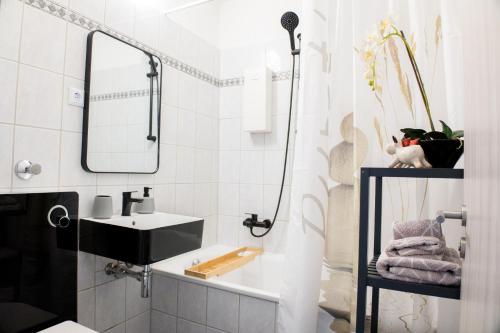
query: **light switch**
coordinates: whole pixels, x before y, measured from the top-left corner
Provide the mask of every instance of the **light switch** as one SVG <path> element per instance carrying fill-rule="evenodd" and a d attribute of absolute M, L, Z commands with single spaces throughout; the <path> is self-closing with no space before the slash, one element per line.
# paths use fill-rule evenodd
<path fill-rule="evenodd" d="M 71 105 L 79 107 L 83 107 L 84 105 L 84 94 L 83 90 L 74 87 L 70 87 L 69 90 L 69 99 L 68 103 Z"/>

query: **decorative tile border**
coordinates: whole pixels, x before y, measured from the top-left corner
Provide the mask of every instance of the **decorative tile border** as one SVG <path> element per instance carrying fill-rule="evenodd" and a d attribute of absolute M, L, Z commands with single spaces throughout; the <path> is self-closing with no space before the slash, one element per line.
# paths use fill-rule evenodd
<path fill-rule="evenodd" d="M 132 90 L 128 91 L 114 92 L 92 95 L 89 97 L 90 101 L 95 102 L 122 99 L 141 97 L 150 96 L 150 89 L 141 89 L 139 90 Z M 158 95 L 158 92 L 155 88 L 153 91 L 153 95 Z"/>
<path fill-rule="evenodd" d="M 86 17 L 81 14 L 49 0 L 18 0 L 45 12 L 90 31 L 99 30 L 103 31 L 117 38 L 149 52 L 159 57 L 166 65 L 217 87 L 222 87 L 239 86 L 244 85 L 244 78 L 240 77 L 224 79 L 219 79 L 214 76 L 174 58 L 167 55 L 142 43 L 103 24 Z M 273 73 L 273 81 L 289 80 L 291 76 L 291 71 L 282 71 Z"/>

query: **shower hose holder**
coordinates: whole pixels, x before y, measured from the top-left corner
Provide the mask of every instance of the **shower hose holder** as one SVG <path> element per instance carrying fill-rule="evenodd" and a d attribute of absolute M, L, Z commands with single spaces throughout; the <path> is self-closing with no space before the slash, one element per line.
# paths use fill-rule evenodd
<path fill-rule="evenodd" d="M 261 221 L 258 220 L 258 214 L 248 213 L 247 214 L 251 216 L 243 221 L 243 225 L 249 228 L 253 228 L 255 227 L 269 229 L 271 226 L 271 222 L 269 219 L 265 219 Z"/>

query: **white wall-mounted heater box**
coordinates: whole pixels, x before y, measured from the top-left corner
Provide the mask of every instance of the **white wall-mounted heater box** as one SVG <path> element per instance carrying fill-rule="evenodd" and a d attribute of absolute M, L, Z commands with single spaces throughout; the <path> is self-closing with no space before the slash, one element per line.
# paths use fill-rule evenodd
<path fill-rule="evenodd" d="M 260 67 L 251 68 L 244 71 L 244 82 L 242 98 L 242 126 L 243 130 L 252 133 L 262 133 L 271 132 L 272 89 L 272 71 L 264 65 Z"/>

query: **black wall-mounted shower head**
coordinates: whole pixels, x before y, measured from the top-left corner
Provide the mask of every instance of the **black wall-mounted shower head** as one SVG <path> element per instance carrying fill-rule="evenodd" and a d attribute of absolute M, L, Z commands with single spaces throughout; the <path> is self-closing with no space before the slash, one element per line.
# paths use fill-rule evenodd
<path fill-rule="evenodd" d="M 292 52 L 296 50 L 295 47 L 295 42 L 294 31 L 297 27 L 299 24 L 299 17 L 293 12 L 289 11 L 289 12 L 284 13 L 281 18 L 281 24 L 283 28 L 289 32 L 291 46 Z"/>

